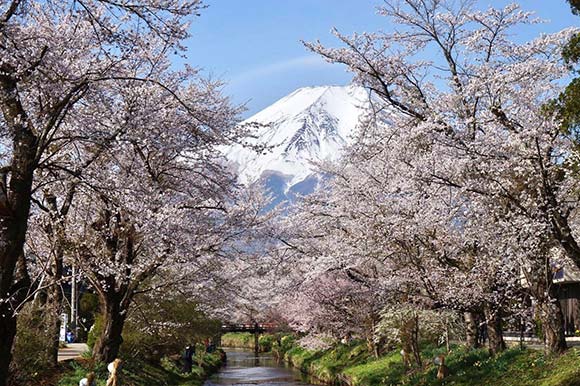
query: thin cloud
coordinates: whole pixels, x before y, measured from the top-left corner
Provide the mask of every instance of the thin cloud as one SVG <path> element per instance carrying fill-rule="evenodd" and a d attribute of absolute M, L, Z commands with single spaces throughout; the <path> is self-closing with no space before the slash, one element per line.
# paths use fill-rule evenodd
<path fill-rule="evenodd" d="M 319 56 L 315 55 L 307 55 L 269 64 L 252 69 L 237 75 L 230 80 L 230 85 L 244 83 L 262 77 L 270 76 L 292 70 L 328 66 L 327 62 Z"/>

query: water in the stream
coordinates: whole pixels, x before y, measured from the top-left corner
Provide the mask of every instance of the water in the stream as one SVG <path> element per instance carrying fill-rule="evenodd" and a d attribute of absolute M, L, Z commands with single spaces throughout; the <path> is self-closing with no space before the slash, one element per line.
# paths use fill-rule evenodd
<path fill-rule="evenodd" d="M 272 386 L 311 386 L 297 370 L 286 367 L 279 363 L 270 354 L 261 354 L 257 356 L 252 352 L 244 350 L 230 349 L 226 350 L 228 360 L 226 365 L 215 375 L 210 378 L 203 386 L 224 385 L 233 385 L 242 386 L 249 385 Z"/>

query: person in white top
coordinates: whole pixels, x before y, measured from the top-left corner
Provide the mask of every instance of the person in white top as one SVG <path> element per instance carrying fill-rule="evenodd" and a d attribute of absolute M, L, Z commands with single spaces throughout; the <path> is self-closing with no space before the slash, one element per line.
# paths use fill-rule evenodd
<path fill-rule="evenodd" d="M 122 360 L 117 358 L 113 362 L 109 363 L 108 367 L 107 368 L 110 374 L 106 384 L 106 386 L 116 386 L 120 385 L 119 379 L 120 367 Z"/>
<path fill-rule="evenodd" d="M 95 374 L 91 372 L 87 374 L 86 378 L 81 379 L 79 383 L 79 386 L 96 386 L 96 379 Z"/>

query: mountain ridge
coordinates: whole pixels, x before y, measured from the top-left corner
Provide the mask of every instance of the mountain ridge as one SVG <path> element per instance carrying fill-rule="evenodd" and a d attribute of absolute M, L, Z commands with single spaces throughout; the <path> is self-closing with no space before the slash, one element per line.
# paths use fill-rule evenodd
<path fill-rule="evenodd" d="M 370 107 L 369 92 L 361 86 L 319 86 L 299 88 L 247 119 L 241 124 L 257 124 L 258 128 L 248 143 L 252 145 L 263 145 L 269 150 L 259 153 L 241 145 L 235 145 L 226 150 L 226 157 L 236 166 L 240 183 L 250 183 L 276 175 L 283 179 L 277 179 L 279 184 L 284 184 L 284 192 L 312 177 L 317 172 L 314 163 L 328 160 L 333 161 L 338 160 L 344 147 L 352 143 L 354 134 L 360 117 Z"/>

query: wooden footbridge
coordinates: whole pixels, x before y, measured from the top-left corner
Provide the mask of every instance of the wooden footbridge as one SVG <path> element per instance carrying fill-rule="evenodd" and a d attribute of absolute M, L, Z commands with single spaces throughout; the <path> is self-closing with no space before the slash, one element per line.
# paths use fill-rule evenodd
<path fill-rule="evenodd" d="M 256 323 L 252 324 L 224 324 L 221 329 L 222 333 L 233 332 L 243 332 L 258 333 L 262 333 L 276 330 L 278 327 L 278 325 L 273 323 Z"/>
<path fill-rule="evenodd" d="M 259 335 L 271 331 L 275 331 L 279 326 L 274 323 L 249 323 L 247 324 L 223 324 L 221 330 L 222 334 L 230 332 L 246 332 L 254 334 L 254 350 L 257 354 L 259 351 Z"/>

